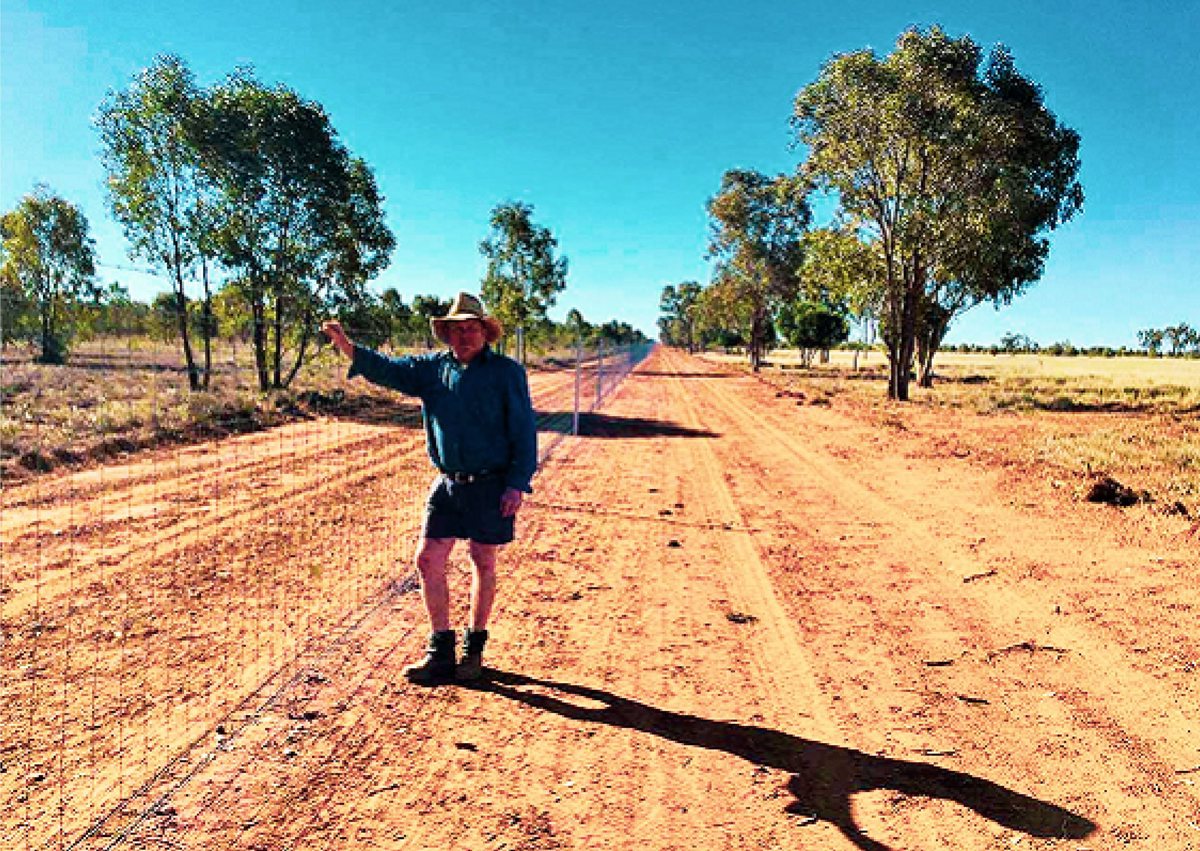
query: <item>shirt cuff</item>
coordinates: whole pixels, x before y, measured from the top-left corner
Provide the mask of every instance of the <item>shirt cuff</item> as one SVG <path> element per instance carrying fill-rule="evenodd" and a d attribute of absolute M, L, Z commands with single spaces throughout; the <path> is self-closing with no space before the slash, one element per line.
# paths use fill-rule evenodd
<path fill-rule="evenodd" d="M 532 494 L 533 490 L 531 485 L 529 482 L 525 482 L 506 480 L 506 486 L 523 492 L 527 494 Z"/>
<path fill-rule="evenodd" d="M 354 351 L 347 374 L 347 379 L 352 379 L 357 376 L 362 374 L 360 354 L 362 350 L 358 344 L 353 344 Z"/>

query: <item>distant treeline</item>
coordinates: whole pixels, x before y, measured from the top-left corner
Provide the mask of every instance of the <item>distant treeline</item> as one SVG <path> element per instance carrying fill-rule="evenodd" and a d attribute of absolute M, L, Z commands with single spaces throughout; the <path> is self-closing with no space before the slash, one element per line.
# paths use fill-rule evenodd
<path fill-rule="evenodd" d="M 121 284 L 112 284 L 88 298 L 68 301 L 62 305 L 59 330 L 65 340 L 82 341 L 104 337 L 142 337 L 172 343 L 179 337 L 178 300 L 172 292 L 161 292 L 150 303 L 134 300 Z M 377 296 L 367 292 L 341 312 L 343 322 L 354 338 L 370 346 L 403 349 L 435 348 L 438 344 L 431 332 L 430 318 L 446 314 L 451 301 L 434 295 L 415 295 L 409 303 L 392 287 Z M 527 348 L 540 352 L 602 342 L 615 345 L 648 342 L 644 334 L 627 323 L 614 320 L 593 326 L 576 311 L 571 311 L 562 323 L 545 318 L 534 321 L 525 330 Z M 4 343 L 41 344 L 41 320 L 37 305 L 14 288 L 0 287 L 0 334 Z M 253 338 L 255 319 L 235 292 L 223 290 L 213 295 L 208 337 L 247 344 Z M 205 315 L 198 312 L 189 312 L 190 331 L 203 336 Z"/>
<path fill-rule="evenodd" d="M 968 344 L 954 344 L 943 346 L 944 350 L 965 353 L 1012 354 L 1044 354 L 1060 356 L 1083 356 L 1112 357 L 1133 356 L 1200 357 L 1200 334 L 1185 323 L 1162 329 L 1146 329 L 1138 332 L 1139 347 L 1077 346 L 1068 341 L 1057 342 L 1043 346 L 1025 334 L 1017 333 L 1006 333 L 997 344 L 988 345 Z"/>

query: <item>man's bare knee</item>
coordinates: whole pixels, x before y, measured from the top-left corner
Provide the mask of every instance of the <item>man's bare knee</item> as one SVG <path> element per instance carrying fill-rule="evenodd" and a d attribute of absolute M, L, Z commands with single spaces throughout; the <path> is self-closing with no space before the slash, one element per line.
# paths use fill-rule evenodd
<path fill-rule="evenodd" d="M 500 545 L 483 544 L 472 541 L 469 550 L 470 559 L 477 572 L 485 574 L 495 572 Z"/>
<path fill-rule="evenodd" d="M 447 561 L 454 544 L 454 539 L 425 539 L 417 553 L 416 562 L 417 567 L 423 576 L 433 573 L 441 573 L 445 571 Z"/>

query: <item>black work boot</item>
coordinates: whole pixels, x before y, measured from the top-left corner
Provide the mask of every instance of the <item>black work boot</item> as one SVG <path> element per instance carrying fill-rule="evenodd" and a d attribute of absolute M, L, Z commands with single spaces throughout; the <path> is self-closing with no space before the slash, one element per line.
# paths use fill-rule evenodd
<path fill-rule="evenodd" d="M 488 638 L 488 630 L 481 630 L 467 629 L 464 635 L 461 659 L 456 670 L 457 680 L 471 681 L 480 679 L 483 675 L 482 654 L 486 642 Z"/>
<path fill-rule="evenodd" d="M 452 630 L 432 632 L 424 659 L 417 663 L 404 668 L 404 676 L 413 683 L 428 684 L 452 680 L 455 675 L 455 653 L 456 633 Z"/>

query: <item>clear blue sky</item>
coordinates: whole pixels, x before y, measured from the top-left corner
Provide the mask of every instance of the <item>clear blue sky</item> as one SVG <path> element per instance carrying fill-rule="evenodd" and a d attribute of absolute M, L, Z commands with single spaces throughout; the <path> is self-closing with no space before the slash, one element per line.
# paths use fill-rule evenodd
<path fill-rule="evenodd" d="M 263 1 L 0 0 L 0 208 L 10 209 L 40 180 L 83 208 L 91 223 L 106 281 L 119 280 L 144 300 L 163 286 L 132 271 L 120 230 L 107 212 L 92 117 L 107 91 L 123 88 L 158 52 L 177 52 L 206 86 L 246 63 L 267 83 L 283 83 L 325 106 L 346 145 L 375 168 L 399 248 L 375 288 L 394 286 L 406 295 L 477 290 L 484 267 L 477 249 L 493 205 L 512 198 L 530 203 L 570 260 L 569 284 L 552 316 L 576 306 L 590 322 L 622 318 L 654 337 L 661 287 L 689 279 L 708 282 L 706 202 L 729 167 L 790 172 L 801 155 L 789 149 L 791 100 L 833 54 L 868 47 L 885 54 L 907 26 L 940 23 L 953 35 L 969 34 L 984 47 L 1006 43 L 1021 70 L 1043 86 L 1050 108 L 1081 135 L 1085 212 L 1055 234 L 1045 277 L 1010 308 L 977 307 L 952 329 L 949 340 L 988 343 L 1011 330 L 1048 343 L 1135 345 L 1137 329 L 1186 321 L 1200 325 L 1200 51 L 1200 2 L 872 2 L 604 2 L 368 0 L 282 4 Z"/>

